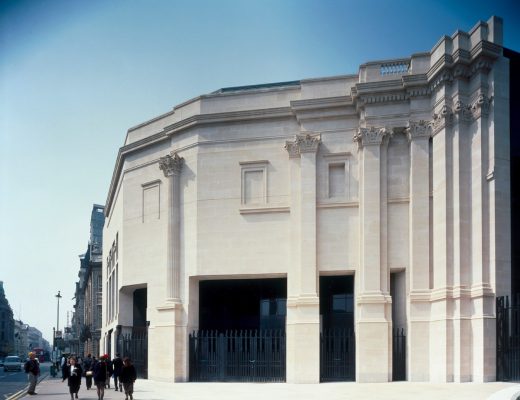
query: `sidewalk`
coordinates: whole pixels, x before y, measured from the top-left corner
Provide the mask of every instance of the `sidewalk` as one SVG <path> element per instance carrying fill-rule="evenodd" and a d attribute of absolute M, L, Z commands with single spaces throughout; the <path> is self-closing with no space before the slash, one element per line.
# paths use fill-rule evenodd
<path fill-rule="evenodd" d="M 134 399 L 139 400 L 256 400 L 313 400 L 317 399 L 336 400 L 449 400 L 515 400 L 520 391 L 520 385 L 514 383 L 494 382 L 481 384 L 475 383 L 462 383 L 438 384 L 399 382 L 370 384 L 348 383 L 301 384 L 267 383 L 170 383 L 147 380 L 137 380 L 135 386 Z M 46 400 L 70 400 L 67 384 L 60 379 L 47 377 L 37 387 L 38 396 L 31 396 L 27 395 L 16 398 Z M 98 400 L 95 387 L 87 391 L 83 380 L 79 395 L 79 400 Z M 114 391 L 113 384 L 111 389 L 105 389 L 105 400 L 124 400 L 124 393 Z"/>

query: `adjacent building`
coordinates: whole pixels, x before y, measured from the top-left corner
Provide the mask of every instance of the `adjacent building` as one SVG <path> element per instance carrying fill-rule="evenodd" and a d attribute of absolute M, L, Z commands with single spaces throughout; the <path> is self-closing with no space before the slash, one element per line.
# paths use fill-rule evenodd
<path fill-rule="evenodd" d="M 0 281 L 0 357 L 4 357 L 12 353 L 14 349 L 14 321 L 13 312 L 6 297 L 2 281 Z"/>
<path fill-rule="evenodd" d="M 369 62 L 360 66 L 357 74 L 222 89 L 184 102 L 171 111 L 130 129 L 119 152 L 104 212 L 102 275 L 85 297 L 85 305 L 103 286 L 101 348 L 112 353 L 121 348 L 121 334 L 131 339 L 138 328 L 147 332 L 148 375 L 151 379 L 173 381 L 204 380 L 280 380 L 298 384 L 340 379 L 379 383 L 398 379 L 438 382 L 493 381 L 496 377 L 495 299 L 511 293 L 510 120 L 510 66 L 502 45 L 502 19 L 493 17 L 470 30 L 442 37 L 431 50 L 405 58 Z M 85 310 L 85 324 L 94 327 L 91 315 Z"/>
<path fill-rule="evenodd" d="M 27 356 L 28 352 L 32 350 L 29 339 L 29 330 L 30 326 L 24 323 L 20 320 L 15 320 L 14 327 L 14 353 L 12 354 L 19 355 L 23 360 Z"/>
<path fill-rule="evenodd" d="M 102 309 L 101 310 L 102 288 L 102 276 L 101 272 L 102 258 L 102 246 L 104 215 L 104 207 L 100 205 L 94 204 L 91 213 L 89 243 L 86 253 L 80 256 L 80 269 L 78 274 L 79 280 L 76 284 L 74 311 L 69 331 L 69 342 L 70 350 L 82 356 L 90 353 L 97 357 L 101 352 L 99 343 L 101 335 Z"/>

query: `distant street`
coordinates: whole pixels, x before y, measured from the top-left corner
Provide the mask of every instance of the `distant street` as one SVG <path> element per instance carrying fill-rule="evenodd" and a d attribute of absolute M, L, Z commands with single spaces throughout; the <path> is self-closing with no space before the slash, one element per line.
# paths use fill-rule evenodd
<path fill-rule="evenodd" d="M 27 387 L 28 382 L 26 373 L 23 372 L 23 366 L 21 372 L 4 372 L 3 367 L 0 367 L 0 400 L 8 399 L 10 396 Z M 42 364 L 41 365 L 41 377 L 48 374 L 51 363 L 47 362 Z"/>

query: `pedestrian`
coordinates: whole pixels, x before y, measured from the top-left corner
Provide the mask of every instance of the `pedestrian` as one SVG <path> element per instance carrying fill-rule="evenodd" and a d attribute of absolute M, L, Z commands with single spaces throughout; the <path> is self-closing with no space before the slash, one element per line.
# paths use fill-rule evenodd
<path fill-rule="evenodd" d="M 64 362 L 62 362 L 61 371 L 62 376 L 62 380 L 66 379 L 66 371 L 70 366 L 70 356 L 67 356 Z"/>
<path fill-rule="evenodd" d="M 28 375 L 29 386 L 27 394 L 31 395 L 36 395 L 37 393 L 35 391 L 38 376 L 40 375 L 40 371 L 39 362 L 36 360 L 34 352 L 28 352 L 29 360 L 27 360 L 24 366 L 24 370 Z"/>
<path fill-rule="evenodd" d="M 78 394 L 81 383 L 82 368 L 77 361 L 76 357 L 69 357 L 69 365 L 64 371 L 64 376 L 63 381 L 67 378 L 69 390 L 71 396 L 71 400 L 74 400 L 74 395 L 77 400 L 78 398 Z"/>
<path fill-rule="evenodd" d="M 107 377 L 105 387 L 110 389 L 110 378 L 112 377 L 113 373 L 113 368 L 112 363 L 108 355 L 109 354 L 105 354 L 106 358 L 107 368 Z"/>
<path fill-rule="evenodd" d="M 104 396 L 104 392 L 108 371 L 107 362 L 108 358 L 107 354 L 100 356 L 99 361 L 95 365 L 93 371 L 94 375 L 93 376 L 94 380 L 97 390 L 98 400 L 103 400 Z"/>
<path fill-rule="evenodd" d="M 83 367 L 87 390 L 91 390 L 90 389 L 92 385 L 93 367 L 94 361 L 90 353 L 89 353 L 83 362 Z"/>
<path fill-rule="evenodd" d="M 122 385 L 120 381 L 118 384 L 118 377 L 120 376 L 123 365 L 123 362 L 121 358 L 119 353 L 116 353 L 116 357 L 112 360 L 113 372 L 113 374 L 115 389 L 117 392 L 119 387 L 119 391 L 122 391 Z"/>
<path fill-rule="evenodd" d="M 134 383 L 136 379 L 136 370 L 132 363 L 130 358 L 125 357 L 123 361 L 123 366 L 121 370 L 121 373 L 119 377 L 119 381 L 122 382 L 126 398 L 124 400 L 133 400 Z"/>

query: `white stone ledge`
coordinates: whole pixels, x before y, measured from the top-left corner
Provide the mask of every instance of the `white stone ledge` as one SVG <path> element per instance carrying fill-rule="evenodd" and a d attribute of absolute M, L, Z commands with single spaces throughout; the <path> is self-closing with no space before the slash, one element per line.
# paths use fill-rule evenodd
<path fill-rule="evenodd" d="M 391 198 L 386 201 L 390 204 L 403 203 L 409 203 L 410 199 L 409 197 L 404 197 L 400 198 Z"/>
<path fill-rule="evenodd" d="M 366 293 L 367 294 L 362 294 L 356 297 L 356 302 L 358 305 L 365 304 L 390 304 L 392 303 L 392 299 L 390 295 L 386 295 L 381 293 L 376 293 L 372 294 Z"/>
<path fill-rule="evenodd" d="M 323 202 L 317 203 L 316 207 L 319 208 L 355 208 L 359 207 L 359 202 L 357 201 L 334 202 L 333 202 L 329 202 Z"/>
<path fill-rule="evenodd" d="M 278 206 L 276 207 L 248 207 L 240 208 L 239 210 L 240 214 L 249 214 L 270 213 L 289 213 L 290 211 L 290 207 L 288 206 Z"/>
<path fill-rule="evenodd" d="M 384 318 L 360 318 L 356 323 L 356 324 L 365 323 L 383 323 L 388 324 L 390 321 Z"/>
<path fill-rule="evenodd" d="M 432 290 L 431 292 L 430 301 L 434 302 L 444 300 L 455 300 L 464 298 L 471 299 L 479 298 L 484 297 L 494 297 L 495 294 L 492 288 L 489 284 L 478 284 L 469 288 L 464 286 L 452 287 L 446 287 Z"/>
<path fill-rule="evenodd" d="M 289 307 L 310 306 L 320 305 L 319 304 L 319 297 L 315 295 L 302 295 L 300 296 L 292 296 L 287 298 L 287 301 L 286 306 Z"/>

